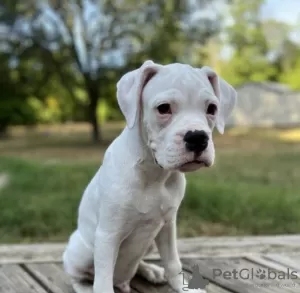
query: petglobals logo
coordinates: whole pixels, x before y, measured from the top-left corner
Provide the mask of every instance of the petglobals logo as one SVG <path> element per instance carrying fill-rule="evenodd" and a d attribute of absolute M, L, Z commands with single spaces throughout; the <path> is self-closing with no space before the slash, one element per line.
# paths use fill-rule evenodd
<path fill-rule="evenodd" d="M 300 279 L 299 273 L 297 271 L 288 269 L 285 271 L 276 271 L 269 268 L 268 269 L 264 269 L 244 268 L 239 270 L 235 269 L 231 270 L 224 270 L 216 268 L 214 269 L 213 270 L 213 279 L 222 278 L 228 280 L 236 279 L 236 280 L 240 279 L 245 280 L 252 280 L 256 279 L 263 280 L 293 280 Z"/>
<path fill-rule="evenodd" d="M 197 290 L 201 290 L 197 292 L 201 292 L 205 293 L 207 291 L 203 290 L 209 285 L 209 281 L 205 278 L 201 276 L 198 265 L 194 265 L 192 268 L 192 275 L 191 277 L 185 276 L 185 274 L 186 273 L 182 272 L 181 273 L 183 277 L 183 288 L 182 286 L 183 291 L 188 291 L 193 290 L 191 291 Z"/>

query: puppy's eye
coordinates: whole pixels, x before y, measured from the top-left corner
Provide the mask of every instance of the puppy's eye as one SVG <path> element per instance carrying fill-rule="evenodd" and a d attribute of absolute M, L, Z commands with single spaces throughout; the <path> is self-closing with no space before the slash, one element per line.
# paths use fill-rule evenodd
<path fill-rule="evenodd" d="M 217 111 L 217 106 L 214 104 L 209 104 L 207 108 L 206 114 L 209 115 L 215 115 Z"/>
<path fill-rule="evenodd" d="M 172 114 L 171 107 L 171 105 L 167 103 L 166 103 L 159 105 L 157 108 L 158 112 L 163 115 L 166 114 Z"/>

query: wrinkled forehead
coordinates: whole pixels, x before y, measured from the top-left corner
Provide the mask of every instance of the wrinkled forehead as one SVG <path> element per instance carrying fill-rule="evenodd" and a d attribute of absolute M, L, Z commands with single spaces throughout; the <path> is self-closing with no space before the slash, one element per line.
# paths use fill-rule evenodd
<path fill-rule="evenodd" d="M 144 90 L 144 95 L 149 96 L 154 96 L 163 92 L 168 91 L 171 89 L 179 92 L 185 96 L 198 96 L 201 92 L 205 91 L 209 94 L 214 95 L 212 87 L 206 76 L 199 70 L 185 64 L 178 64 L 174 64 L 166 65 L 162 67 L 159 71 L 149 82 L 146 86 Z"/>

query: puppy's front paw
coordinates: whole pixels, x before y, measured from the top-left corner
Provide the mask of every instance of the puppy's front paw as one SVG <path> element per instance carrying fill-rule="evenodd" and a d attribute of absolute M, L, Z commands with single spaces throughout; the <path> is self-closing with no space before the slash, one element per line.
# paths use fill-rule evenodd
<path fill-rule="evenodd" d="M 125 283 L 120 284 L 115 287 L 117 288 L 119 293 L 129 293 L 131 292 L 131 288 L 129 282 L 125 282 Z"/>
<path fill-rule="evenodd" d="M 143 260 L 139 265 L 139 267 L 137 273 L 137 274 L 141 276 L 150 282 L 154 284 L 163 284 L 167 282 L 167 281 L 165 277 L 165 272 L 163 268 L 157 265 L 144 262 Z"/>
<path fill-rule="evenodd" d="M 168 282 L 171 288 L 175 291 L 179 293 L 182 293 L 186 291 L 187 290 L 183 290 L 185 286 L 186 282 L 181 275 L 178 275 L 168 278 Z"/>

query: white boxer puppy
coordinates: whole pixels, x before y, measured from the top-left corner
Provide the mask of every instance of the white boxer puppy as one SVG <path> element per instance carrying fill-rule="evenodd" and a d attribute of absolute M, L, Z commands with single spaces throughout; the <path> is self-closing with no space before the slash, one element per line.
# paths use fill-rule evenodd
<path fill-rule="evenodd" d="M 235 90 L 208 67 L 197 69 L 185 64 L 160 65 L 147 60 L 140 68 L 124 75 L 117 84 L 117 97 L 119 105 L 126 119 L 127 125 L 123 131 L 107 149 L 101 166 L 85 190 L 80 204 L 77 229 L 71 236 L 63 256 L 64 268 L 73 281 L 73 286 L 77 293 L 89 292 L 100 293 L 113 293 L 115 287 L 126 293 L 130 292 L 130 282 L 136 273 L 154 283 L 167 282 L 177 292 L 183 292 L 182 267 L 176 245 L 176 216 L 185 191 L 186 182 L 184 172 L 194 171 L 204 167 L 209 167 L 213 164 L 215 155 L 212 133 L 215 126 L 220 133 L 224 132 L 225 121 L 233 109 L 237 99 Z M 143 258 L 155 242 L 161 257 L 163 267 L 145 263 Z M 93 280 L 93 286 L 85 287 L 81 282 L 89 277 Z"/>

